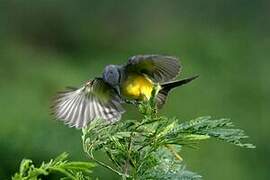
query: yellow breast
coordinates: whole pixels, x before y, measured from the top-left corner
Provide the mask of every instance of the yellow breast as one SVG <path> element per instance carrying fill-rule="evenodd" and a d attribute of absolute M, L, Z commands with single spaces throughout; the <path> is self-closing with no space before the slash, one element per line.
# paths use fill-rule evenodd
<path fill-rule="evenodd" d="M 153 90 L 153 83 L 150 79 L 143 75 L 139 75 L 136 74 L 132 75 L 131 75 L 122 83 L 121 90 L 122 95 L 128 98 L 140 100 L 144 100 L 145 98 L 150 99 L 152 90 Z"/>

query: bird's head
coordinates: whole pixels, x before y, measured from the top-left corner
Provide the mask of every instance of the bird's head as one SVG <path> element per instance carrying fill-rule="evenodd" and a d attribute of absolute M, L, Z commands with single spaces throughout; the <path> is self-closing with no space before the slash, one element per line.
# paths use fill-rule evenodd
<path fill-rule="evenodd" d="M 121 76 L 119 66 L 115 65 L 107 65 L 104 70 L 103 73 L 103 80 L 112 86 L 116 86 L 119 85 Z"/>

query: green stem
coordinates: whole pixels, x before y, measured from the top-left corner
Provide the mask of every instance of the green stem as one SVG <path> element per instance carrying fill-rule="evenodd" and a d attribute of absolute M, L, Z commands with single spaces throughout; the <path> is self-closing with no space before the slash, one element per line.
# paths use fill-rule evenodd
<path fill-rule="evenodd" d="M 84 133 L 82 137 L 83 145 L 83 149 L 84 151 L 90 159 L 94 161 L 98 164 L 108 169 L 109 170 L 114 172 L 120 176 L 126 176 L 126 175 L 113 168 L 106 164 L 101 161 L 98 160 L 94 158 L 93 153 L 92 155 L 92 151 L 91 154 L 86 146 L 87 146 L 85 143 L 85 137 Z"/>
<path fill-rule="evenodd" d="M 126 175 L 118 171 L 110 166 L 106 164 L 101 161 L 98 160 L 94 158 L 92 154 L 91 154 L 87 151 L 85 151 L 89 158 L 94 161 L 98 164 L 108 169 L 109 170 L 110 170 L 121 176 L 125 176 Z"/>
<path fill-rule="evenodd" d="M 97 163 L 98 164 L 108 169 L 109 170 L 110 170 L 121 176 L 125 176 L 126 178 L 127 175 L 122 173 L 118 171 L 106 164 L 101 161 L 98 160 L 92 157 L 92 159 L 90 156 L 90 160 L 91 159 Z"/>
<path fill-rule="evenodd" d="M 175 149 L 172 145 L 167 144 L 166 146 L 165 144 L 166 149 L 167 147 L 175 157 L 177 160 L 182 161 L 183 161 L 183 159 Z"/>
<path fill-rule="evenodd" d="M 75 180 L 75 177 L 73 175 L 66 171 L 60 168 L 54 167 L 52 167 L 48 168 L 52 171 L 56 171 L 61 173 L 65 175 L 71 179 Z"/>

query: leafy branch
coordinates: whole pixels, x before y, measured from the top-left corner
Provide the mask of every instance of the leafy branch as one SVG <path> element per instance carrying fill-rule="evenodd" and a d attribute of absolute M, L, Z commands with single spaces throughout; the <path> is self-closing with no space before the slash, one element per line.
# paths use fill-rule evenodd
<path fill-rule="evenodd" d="M 12 180 L 37 180 L 41 178 L 42 176 L 46 176 L 54 172 L 62 174 L 65 178 L 61 178 L 63 179 L 82 180 L 90 179 L 89 175 L 91 172 L 91 170 L 94 166 L 94 164 L 89 162 L 71 162 L 67 161 L 68 154 L 67 153 L 63 153 L 57 157 L 53 160 L 54 159 L 51 160 L 47 163 L 43 162 L 40 167 L 35 167 L 32 161 L 32 160 L 27 159 L 23 159 L 20 165 L 20 167 L 19 172 L 15 174 L 12 178 Z"/>
<path fill-rule="evenodd" d="M 242 130 L 234 128 L 232 122 L 228 119 L 211 119 L 211 116 L 200 117 L 190 121 L 183 122 L 176 118 L 170 118 L 158 115 L 155 102 L 156 91 L 154 90 L 151 98 L 148 102 L 144 102 L 139 105 L 139 111 L 144 117 L 138 120 L 123 120 L 114 124 L 110 124 L 101 120 L 96 120 L 87 127 L 83 129 L 83 133 L 82 138 L 84 151 L 88 154 L 89 158 L 104 167 L 118 174 L 124 179 L 201 179 L 201 177 L 195 173 L 186 170 L 179 152 L 182 147 L 193 147 L 201 141 L 211 138 L 218 139 L 241 147 L 250 148 L 254 148 L 253 144 L 241 143 L 247 137 Z M 98 160 L 94 157 L 94 152 L 100 150 L 105 152 L 113 164 L 113 167 Z"/>
<path fill-rule="evenodd" d="M 96 119 L 89 125 L 82 130 L 82 139 L 83 149 L 89 158 L 97 164 L 108 169 L 117 174 L 123 179 L 154 179 L 161 180 L 165 179 L 176 180 L 197 180 L 203 177 L 193 172 L 186 170 L 183 159 L 179 153 L 183 147 L 194 147 L 200 142 L 210 138 L 214 138 L 240 147 L 249 148 L 256 148 L 252 144 L 241 142 L 247 138 L 243 130 L 235 128 L 232 122 L 228 119 L 213 119 L 209 116 L 201 117 L 188 121 L 182 121 L 177 118 L 170 118 L 158 115 L 155 100 L 157 91 L 155 88 L 149 101 L 138 104 L 139 111 L 142 115 L 142 118 L 137 120 L 122 120 L 116 123 L 112 124 L 100 119 Z M 81 180 L 90 179 L 89 174 L 94 164 L 87 162 L 69 162 L 66 160 L 68 155 L 64 153 L 47 163 L 43 162 L 40 167 L 35 167 L 32 161 L 28 159 L 24 159 L 21 163 L 19 172 L 13 176 L 12 180 L 37 180 L 44 176 L 46 176 L 53 172 L 61 173 L 67 179 Z M 112 162 L 113 166 L 99 160 L 93 155 L 97 151 L 103 151 Z"/>

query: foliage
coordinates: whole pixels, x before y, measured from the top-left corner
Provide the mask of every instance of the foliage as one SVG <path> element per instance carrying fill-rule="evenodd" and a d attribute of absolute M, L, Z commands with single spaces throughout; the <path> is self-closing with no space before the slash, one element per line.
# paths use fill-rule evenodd
<path fill-rule="evenodd" d="M 170 118 L 158 115 L 155 102 L 156 88 L 152 93 L 151 99 L 147 102 L 143 102 L 138 105 L 139 112 L 143 115 L 143 118 L 138 120 L 123 120 L 113 124 L 98 119 L 94 121 L 87 127 L 82 130 L 83 133 L 82 138 L 84 151 L 90 158 L 98 164 L 118 174 L 124 179 L 153 179 L 194 180 L 201 179 L 201 176 L 185 169 L 182 158 L 179 154 L 182 147 L 192 147 L 196 146 L 198 142 L 211 138 L 215 138 L 241 147 L 250 148 L 254 148 L 253 144 L 243 143 L 241 141 L 247 137 L 242 130 L 233 128 L 232 122 L 228 119 L 211 119 L 211 116 L 200 117 L 190 121 L 183 122 L 176 118 Z M 54 160 L 52 160 L 47 163 L 43 162 L 40 167 L 35 167 L 32 161 L 28 159 L 24 159 L 21 163 L 19 172 L 14 175 L 13 180 L 36 180 L 53 172 L 59 172 L 66 177 L 62 179 L 75 179 L 82 180 L 91 178 L 87 175 L 92 172 L 90 170 L 94 165 L 88 162 L 67 162 L 68 153 L 63 153 Z M 113 167 L 95 158 L 94 152 L 99 150 L 104 151 L 114 165 Z"/>
<path fill-rule="evenodd" d="M 14 175 L 12 179 L 13 180 L 36 180 L 41 179 L 42 176 L 46 176 L 52 173 L 53 172 L 57 172 L 63 174 L 65 177 L 61 179 L 68 179 L 81 180 L 90 179 L 88 175 L 91 171 L 90 169 L 94 167 L 94 164 L 89 162 L 71 162 L 67 161 L 68 154 L 67 153 L 63 153 L 57 157 L 53 160 L 54 159 L 51 160 L 47 163 L 43 162 L 40 167 L 35 167 L 32 161 L 33 160 L 26 159 L 22 160 L 20 167 L 19 172 Z"/>
<path fill-rule="evenodd" d="M 253 144 L 243 143 L 241 141 L 247 137 L 242 130 L 233 128 L 232 122 L 228 119 L 212 119 L 208 116 L 198 118 L 194 120 L 183 122 L 176 118 L 170 118 L 158 115 L 154 99 L 157 92 L 153 91 L 150 101 L 139 104 L 139 110 L 143 117 L 141 120 L 123 120 L 114 124 L 110 124 L 101 120 L 96 120 L 87 127 L 83 129 L 83 148 L 90 158 L 100 165 L 118 174 L 124 179 L 201 179 L 201 176 L 186 170 L 179 152 L 183 146 L 193 147 L 199 142 L 211 138 L 215 138 L 241 147 L 254 148 Z M 113 163 L 114 167 L 108 165 L 96 159 L 94 155 L 94 151 L 103 150 Z"/>

